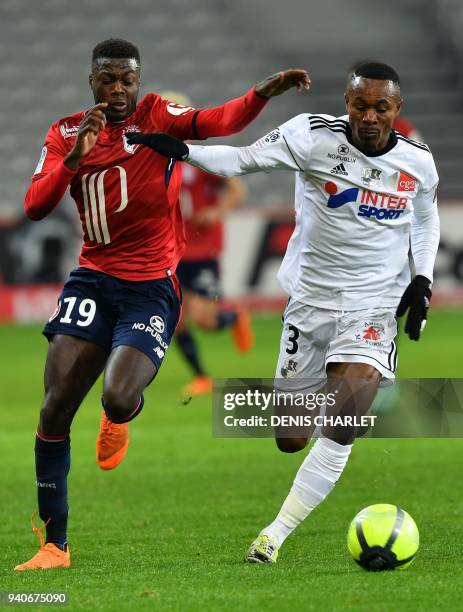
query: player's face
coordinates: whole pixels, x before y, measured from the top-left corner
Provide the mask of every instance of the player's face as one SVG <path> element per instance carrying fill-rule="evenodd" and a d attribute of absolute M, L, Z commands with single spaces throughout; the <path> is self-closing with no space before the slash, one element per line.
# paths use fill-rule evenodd
<path fill-rule="evenodd" d="M 120 122 L 124 120 L 135 111 L 140 84 L 140 67 L 136 60 L 132 58 L 124 59 L 114 59 L 100 58 L 93 64 L 92 73 L 89 78 L 91 88 L 93 92 L 96 103 L 108 102 L 108 106 L 105 112 L 107 119 L 111 122 Z"/>
<path fill-rule="evenodd" d="M 373 152 L 382 150 L 387 144 L 394 119 L 399 114 L 402 102 L 399 89 L 392 81 L 371 79 L 355 77 L 345 95 L 348 116 L 354 142 L 360 149 Z"/>

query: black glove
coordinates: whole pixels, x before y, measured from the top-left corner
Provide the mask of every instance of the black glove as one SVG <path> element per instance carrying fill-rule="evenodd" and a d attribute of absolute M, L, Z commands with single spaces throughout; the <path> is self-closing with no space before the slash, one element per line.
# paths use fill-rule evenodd
<path fill-rule="evenodd" d="M 432 294 L 430 287 L 431 283 L 425 276 L 417 275 L 408 286 L 403 295 L 397 309 L 396 315 L 399 317 L 403 316 L 409 308 L 409 310 L 405 326 L 405 331 L 411 340 L 418 341 L 421 332 L 424 327 L 427 318 L 427 314 Z"/>
<path fill-rule="evenodd" d="M 188 146 L 183 142 L 175 137 L 172 136 L 165 133 L 153 133 L 129 132 L 125 134 L 128 144 L 141 144 L 150 147 L 158 153 L 166 157 L 180 161 L 184 161 L 187 157 L 189 153 Z"/>

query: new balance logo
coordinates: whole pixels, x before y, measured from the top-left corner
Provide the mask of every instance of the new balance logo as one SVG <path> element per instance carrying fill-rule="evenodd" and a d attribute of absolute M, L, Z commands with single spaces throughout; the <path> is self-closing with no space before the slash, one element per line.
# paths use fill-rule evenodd
<path fill-rule="evenodd" d="M 348 176 L 348 172 L 347 172 L 343 163 L 340 164 L 332 168 L 330 171 L 331 174 L 338 175 Z"/>

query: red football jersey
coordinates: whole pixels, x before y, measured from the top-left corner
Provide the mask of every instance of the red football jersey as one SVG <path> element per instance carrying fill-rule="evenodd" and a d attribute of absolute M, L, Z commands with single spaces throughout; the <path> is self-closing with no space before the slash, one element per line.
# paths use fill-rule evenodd
<path fill-rule="evenodd" d="M 222 249 L 223 243 L 223 225 L 221 221 L 207 225 L 196 224 L 194 220 L 194 215 L 203 208 L 215 206 L 218 202 L 220 197 L 220 192 L 227 180 L 222 177 L 213 175 L 195 167 L 185 164 L 183 168 L 183 181 L 180 199 L 183 216 L 185 221 L 186 247 L 182 259 L 188 261 L 209 259 L 218 257 Z"/>
<path fill-rule="evenodd" d="M 84 242 L 79 261 L 80 266 L 104 272 L 117 277 L 130 280 L 156 279 L 173 273 L 184 251 L 185 239 L 179 201 L 181 181 L 181 166 L 144 146 L 127 144 L 124 135 L 128 131 L 167 132 L 183 140 L 230 134 L 240 130 L 257 116 L 266 102 L 252 90 L 245 95 L 216 108 L 199 110 L 174 104 L 153 93 L 147 95 L 138 104 L 135 111 L 124 122 L 107 125 L 99 134 L 97 143 L 75 173 L 68 169 L 62 161 L 73 147 L 83 112 L 61 119 L 50 128 L 41 157 L 26 197 L 25 211 L 32 219 L 39 219 L 48 214 L 60 200 L 69 182 L 71 194 L 77 205 L 84 234 Z"/>

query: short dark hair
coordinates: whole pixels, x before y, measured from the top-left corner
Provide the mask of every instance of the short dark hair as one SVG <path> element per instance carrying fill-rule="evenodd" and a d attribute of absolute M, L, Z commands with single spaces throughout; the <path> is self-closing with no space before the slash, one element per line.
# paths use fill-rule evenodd
<path fill-rule="evenodd" d="M 364 62 L 357 65 L 352 68 L 349 75 L 349 81 L 356 77 L 360 77 L 377 80 L 389 80 L 399 87 L 400 87 L 400 79 L 396 70 L 389 65 L 379 62 L 367 61 L 369 62 Z"/>
<path fill-rule="evenodd" d="M 115 38 L 111 38 L 98 43 L 94 48 L 92 54 L 92 64 L 100 58 L 112 58 L 116 59 L 123 58 L 131 58 L 136 59 L 139 64 L 140 62 L 140 55 L 136 46 L 127 40 Z"/>

